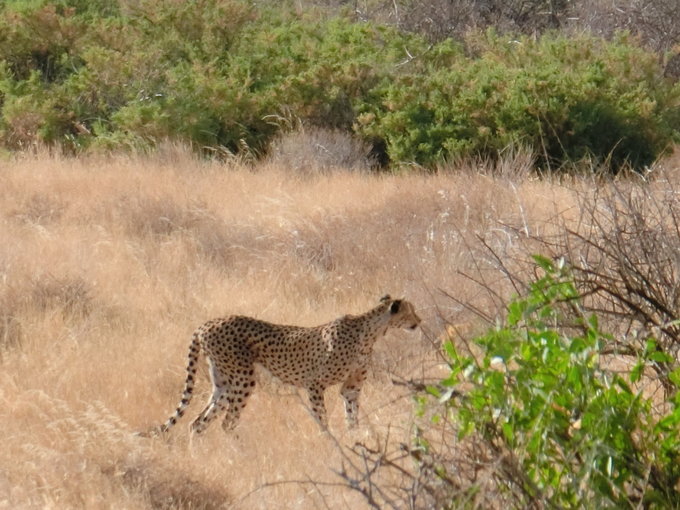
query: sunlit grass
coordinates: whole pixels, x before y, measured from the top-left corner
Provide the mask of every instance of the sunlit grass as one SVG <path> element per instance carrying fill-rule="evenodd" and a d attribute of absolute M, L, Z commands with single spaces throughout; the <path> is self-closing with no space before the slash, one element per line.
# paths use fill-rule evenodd
<path fill-rule="evenodd" d="M 440 293 L 440 289 L 480 308 L 490 305 L 465 275 L 485 275 L 491 266 L 479 246 L 480 239 L 500 253 L 513 249 L 515 230 L 541 231 L 555 214 L 567 217 L 577 204 L 571 188 L 507 171 L 503 177 L 476 174 L 473 168 L 435 175 L 371 175 L 338 171 L 302 178 L 273 163 L 256 169 L 200 161 L 180 149 L 170 156 L 63 159 L 44 155 L 0 163 L 0 383 L 0 425 L 6 446 L 0 453 L 0 504 L 12 507 L 99 508 L 276 508 L 284 500 L 287 508 L 361 508 L 364 500 L 342 484 L 339 477 L 345 446 L 356 442 L 408 442 L 413 418 L 412 403 L 405 389 L 392 384 L 392 378 L 410 378 L 436 373 L 442 319 L 468 327 L 475 316 Z M 418 333 L 393 332 L 375 346 L 373 369 L 361 398 L 360 430 L 347 433 L 337 388 L 327 394 L 332 436 L 322 433 L 306 410 L 306 398 L 264 376 L 232 436 L 215 426 L 202 437 L 190 438 L 186 428 L 207 397 L 208 385 L 203 371 L 196 402 L 167 440 L 137 438 L 134 433 L 165 421 L 180 397 L 189 335 L 206 319 L 238 313 L 281 323 L 312 325 L 368 309 L 385 293 L 409 298 L 425 322 Z"/>

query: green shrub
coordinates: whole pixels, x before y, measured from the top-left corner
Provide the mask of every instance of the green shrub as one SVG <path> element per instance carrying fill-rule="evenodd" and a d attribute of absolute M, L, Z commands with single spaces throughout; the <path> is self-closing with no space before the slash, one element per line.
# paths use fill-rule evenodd
<path fill-rule="evenodd" d="M 493 157 L 510 145 L 528 147 L 537 154 L 543 167 L 586 158 L 618 168 L 627 163 L 639 169 L 656 158 L 680 132 L 680 88 L 661 79 L 657 59 L 624 38 L 611 44 L 591 37 L 549 35 L 512 41 L 492 33 L 468 38 L 464 45 L 447 40 L 434 44 L 389 27 L 301 13 L 277 4 L 256 5 L 245 0 L 142 0 L 138 2 L 18 0 L 0 5 L 0 143 L 14 149 L 44 142 L 80 150 L 90 147 L 153 147 L 159 140 L 182 139 L 198 149 L 222 147 L 234 152 L 245 149 L 261 155 L 280 131 L 300 124 L 347 131 L 385 147 L 392 161 L 435 167 L 450 159 L 469 156 Z"/>
<path fill-rule="evenodd" d="M 541 166 L 559 166 L 565 162 L 591 158 L 597 165 L 608 161 L 615 170 L 627 163 L 638 169 L 649 164 L 666 149 L 678 132 L 677 120 L 668 115 L 680 106 L 680 88 L 661 80 L 656 57 L 638 48 L 625 38 L 612 43 L 586 36 L 546 35 L 536 40 L 525 36 L 513 41 L 490 32 L 486 36 L 467 42 L 475 54 L 472 58 L 463 55 L 446 65 L 400 76 L 383 88 L 384 100 L 378 108 L 366 108 L 360 128 L 361 132 L 386 139 L 390 154 L 394 160 L 432 166 L 449 159 L 473 155 L 493 157 L 510 145 L 529 147 L 539 156 Z"/>
<path fill-rule="evenodd" d="M 255 11 L 249 2 L 234 0 L 205 0 L 194 2 L 175 2 L 167 0 L 147 0 L 121 10 L 104 13 L 75 0 L 57 5 L 40 2 L 13 5 L 0 20 L 12 26 L 0 56 L 6 67 L 4 94 L 12 104 L 33 105 L 54 94 L 62 98 L 58 104 L 45 105 L 87 130 L 72 130 L 67 124 L 48 138 L 41 137 L 44 130 L 35 130 L 33 142 L 60 142 L 70 136 L 80 137 L 82 145 L 108 146 L 151 146 L 161 139 L 180 138 L 200 147 L 223 146 L 235 151 L 244 146 L 261 153 L 285 120 L 298 121 L 350 130 L 354 119 L 354 107 L 389 70 L 395 59 L 402 58 L 405 41 L 417 40 L 386 29 L 357 24 L 341 19 L 320 22 L 274 9 Z M 5 141 L 17 138 L 9 111 L 4 111 L 1 126 Z M 44 116 L 35 117 L 32 110 L 29 115 L 40 124 Z M 19 87 L 30 79 L 35 86 Z"/>
<path fill-rule="evenodd" d="M 654 338 L 647 339 L 647 348 L 629 372 L 611 369 L 600 353 L 610 338 L 600 330 L 596 315 L 586 315 L 581 308 L 579 295 L 567 266 L 541 257 L 534 257 L 544 276 L 533 281 L 527 294 L 509 303 L 506 323 L 473 340 L 480 353 L 476 356 L 463 352 L 451 342 L 444 344 L 450 363 L 450 374 L 439 386 L 428 389 L 446 406 L 452 428 L 462 436 L 482 443 L 487 465 L 496 465 L 495 479 L 503 492 L 512 496 L 517 507 L 584 508 L 678 508 L 680 501 L 678 486 L 680 479 L 680 369 L 676 366 L 670 378 L 674 386 L 664 402 L 644 392 L 640 383 L 646 366 L 658 362 L 669 363 L 673 358 L 658 349 Z M 444 464 L 435 470 L 440 480 L 447 480 L 449 467 Z M 467 388 L 459 399 L 451 398 L 460 382 Z"/>
<path fill-rule="evenodd" d="M 248 89 L 252 96 L 251 106 L 260 118 L 298 120 L 325 128 L 351 130 L 359 106 L 365 103 L 378 83 L 389 78 L 396 64 L 405 57 L 404 48 L 412 45 L 424 52 L 425 43 L 417 38 L 399 34 L 393 30 L 354 23 L 341 19 L 320 22 L 274 18 L 250 26 L 234 49 L 228 62 L 230 71 L 249 85 Z M 266 134 L 268 140 L 275 131 L 270 129 Z"/>

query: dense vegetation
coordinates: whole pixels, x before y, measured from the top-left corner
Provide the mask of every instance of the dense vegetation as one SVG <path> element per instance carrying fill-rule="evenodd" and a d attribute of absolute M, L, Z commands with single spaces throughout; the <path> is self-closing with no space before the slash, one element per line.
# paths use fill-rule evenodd
<path fill-rule="evenodd" d="M 477 30 L 455 39 L 433 37 L 404 29 L 403 23 L 362 22 L 340 10 L 309 9 L 302 13 L 285 4 L 256 4 L 241 0 L 142 0 L 136 3 L 119 0 L 14 0 L 0 4 L 0 143 L 7 151 L 48 144 L 70 151 L 151 148 L 164 139 L 184 140 L 203 152 L 264 154 L 273 136 L 300 125 L 338 129 L 362 138 L 394 163 L 413 163 L 431 168 L 452 159 L 468 156 L 494 158 L 509 145 L 532 150 L 542 168 L 585 159 L 619 168 L 625 162 L 642 169 L 680 137 L 680 86 L 665 78 L 657 55 L 639 45 L 639 40 L 622 34 L 610 39 L 552 31 L 538 37 Z"/>
<path fill-rule="evenodd" d="M 538 255 L 535 260 L 545 274 L 531 283 L 528 293 L 509 302 L 506 323 L 475 339 L 475 345 L 483 354 L 478 357 L 448 341 L 445 345 L 452 372 L 440 388 L 429 389 L 448 408 L 453 420 L 450 432 L 457 431 L 461 437 L 472 435 L 481 445 L 477 461 L 485 456 L 498 462 L 497 482 L 514 501 L 513 507 L 588 508 L 677 508 L 680 503 L 678 459 L 680 455 L 680 371 L 674 357 L 662 348 L 658 339 L 650 336 L 625 369 L 615 368 L 604 353 L 611 353 L 612 336 L 602 332 L 597 314 L 586 312 L 569 267 L 562 259 L 556 263 Z M 667 391 L 664 399 L 651 391 L 644 375 L 659 364 L 667 367 L 663 378 Z M 463 380 L 471 386 L 462 398 L 452 398 L 455 388 Z M 450 466 L 443 464 L 439 475 L 445 479 Z M 420 444 L 429 450 L 427 441 Z"/>

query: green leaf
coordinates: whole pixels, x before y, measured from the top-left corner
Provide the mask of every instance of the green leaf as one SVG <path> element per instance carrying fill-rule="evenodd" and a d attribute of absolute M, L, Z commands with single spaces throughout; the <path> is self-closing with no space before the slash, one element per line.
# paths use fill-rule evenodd
<path fill-rule="evenodd" d="M 631 395 L 634 393 L 633 392 L 630 386 L 623 378 L 618 375 L 617 374 L 614 378 L 614 380 L 615 384 L 626 393 Z"/>
<path fill-rule="evenodd" d="M 669 363 L 673 361 L 673 357 L 666 353 L 662 351 L 655 351 L 649 354 L 648 359 L 651 361 L 663 363 Z"/>
<path fill-rule="evenodd" d="M 515 326 L 523 319 L 528 306 L 526 301 L 515 300 L 511 302 L 508 306 L 508 312 L 507 321 L 510 326 Z"/>
<path fill-rule="evenodd" d="M 676 387 L 680 387 L 680 368 L 678 368 L 674 370 L 668 375 L 669 380 L 674 383 Z"/>
<path fill-rule="evenodd" d="M 514 431 L 512 424 L 508 422 L 504 422 L 501 426 L 502 432 L 505 439 L 508 444 L 512 447 L 514 443 L 515 436 Z"/>
<path fill-rule="evenodd" d="M 639 382 L 644 371 L 646 364 L 642 361 L 638 361 L 631 370 L 630 375 L 630 379 L 633 384 Z"/>
<path fill-rule="evenodd" d="M 540 255 L 536 254 L 531 256 L 535 263 L 540 267 L 546 271 L 547 273 L 552 274 L 556 272 L 553 262 L 550 258 Z"/>
<path fill-rule="evenodd" d="M 458 355 L 455 346 L 451 340 L 446 340 L 443 344 L 443 348 L 448 357 L 453 360 L 457 359 Z"/>
<path fill-rule="evenodd" d="M 430 385 L 426 386 L 425 391 L 436 398 L 440 398 L 441 397 L 441 393 L 438 387 L 433 385 Z"/>

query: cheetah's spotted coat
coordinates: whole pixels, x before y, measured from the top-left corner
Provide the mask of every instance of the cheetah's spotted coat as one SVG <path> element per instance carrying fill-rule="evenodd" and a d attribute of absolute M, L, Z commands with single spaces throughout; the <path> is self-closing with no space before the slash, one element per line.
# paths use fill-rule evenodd
<path fill-rule="evenodd" d="M 384 296 L 377 307 L 359 316 L 346 315 L 318 327 L 302 327 L 278 325 L 248 317 L 236 316 L 208 321 L 194 332 L 190 346 L 186 382 L 181 402 L 167 422 L 156 429 L 156 433 L 166 432 L 182 417 L 192 397 L 199 355 L 202 348 L 209 363 L 213 392 L 208 404 L 192 425 L 192 430 L 200 434 L 219 414 L 226 413 L 222 426 L 227 431 L 234 427 L 255 385 L 254 363 L 258 363 L 284 382 L 305 388 L 309 396 L 313 415 L 322 428 L 327 429 L 327 420 L 324 402 L 324 390 L 331 385 L 343 383 L 341 393 L 345 402 L 346 418 L 350 428 L 357 424 L 358 397 L 367 372 L 373 344 L 391 328 L 416 328 L 420 322 L 411 303 Z"/>

